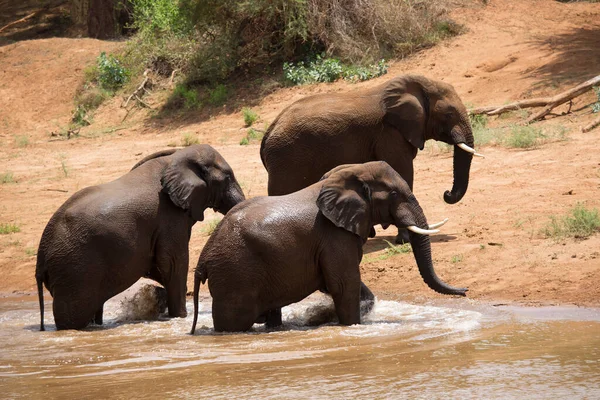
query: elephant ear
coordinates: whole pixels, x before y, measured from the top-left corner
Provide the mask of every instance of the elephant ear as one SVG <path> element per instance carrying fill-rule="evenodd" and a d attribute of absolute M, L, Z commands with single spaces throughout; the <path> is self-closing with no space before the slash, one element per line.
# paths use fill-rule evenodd
<path fill-rule="evenodd" d="M 365 242 L 369 234 L 372 226 L 370 213 L 371 195 L 371 191 L 368 185 L 353 177 L 351 181 L 326 183 L 321 189 L 317 201 L 317 205 L 323 215 L 337 226 L 355 234 L 360 236 Z"/>
<path fill-rule="evenodd" d="M 203 211 L 208 207 L 209 197 L 209 193 L 208 186 L 204 178 L 208 174 L 203 166 L 188 158 L 175 158 L 164 170 L 161 179 L 162 188 L 169 196 L 172 202 L 178 207 L 184 210 L 196 221 L 203 221 L 204 217 Z"/>
<path fill-rule="evenodd" d="M 429 100 L 421 84 L 416 81 L 412 81 L 408 76 L 401 79 L 396 79 L 391 81 L 384 91 L 383 100 L 386 111 L 384 121 L 398 130 L 411 145 L 421 150 L 424 148 L 426 123 L 429 112 Z"/>

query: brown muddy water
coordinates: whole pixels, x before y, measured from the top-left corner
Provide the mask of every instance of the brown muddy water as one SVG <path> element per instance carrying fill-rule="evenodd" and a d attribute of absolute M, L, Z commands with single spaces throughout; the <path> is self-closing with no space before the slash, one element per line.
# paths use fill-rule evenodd
<path fill-rule="evenodd" d="M 209 297 L 202 302 L 196 335 L 189 335 L 192 318 L 192 304 L 188 303 L 189 316 L 185 319 L 132 322 L 139 307 L 132 307 L 128 298 L 111 300 L 105 305 L 105 325 L 81 331 L 54 331 L 50 299 L 46 299 L 46 332 L 39 332 L 39 314 L 35 296 L 0 299 L 0 398 L 116 398 L 271 398 L 290 399 L 323 398 L 345 399 L 358 398 L 406 398 L 549 399 L 553 398 L 600 399 L 600 310 L 575 308 L 526 308 L 494 307 L 463 299 L 433 304 L 411 304 L 399 301 L 379 300 L 363 325 L 344 327 L 333 324 L 308 326 L 317 311 L 331 301 L 320 294 L 284 309 L 284 330 L 268 332 L 256 324 L 254 332 L 241 334 L 218 334 L 213 331 Z"/>

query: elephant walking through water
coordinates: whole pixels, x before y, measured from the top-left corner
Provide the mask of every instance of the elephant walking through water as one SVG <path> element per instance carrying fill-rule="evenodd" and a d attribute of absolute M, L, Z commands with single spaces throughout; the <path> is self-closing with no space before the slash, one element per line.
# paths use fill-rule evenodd
<path fill-rule="evenodd" d="M 61 206 L 51 218 L 42 235 L 37 257 L 36 272 L 41 318 L 40 329 L 44 330 L 43 284 L 53 296 L 53 313 L 57 329 L 82 329 L 92 321 L 101 324 L 104 302 L 129 287 L 140 278 L 146 276 L 163 285 L 166 289 L 168 312 L 171 317 L 183 317 L 187 315 L 185 301 L 189 254 L 188 247 L 192 227 L 196 221 L 204 220 L 204 210 L 209 207 L 224 214 L 244 199 L 244 195 L 230 167 L 221 155 L 209 145 L 197 145 L 179 150 L 174 149 L 155 153 L 138 162 L 130 172 L 115 181 L 100 185 L 86 188 L 76 193 Z"/>
<path fill-rule="evenodd" d="M 419 271 L 429 287 L 440 293 L 464 295 L 468 289 L 449 286 L 438 278 L 433 268 L 427 222 L 422 210 L 406 182 L 386 162 L 372 162 L 364 164 L 345 165 L 335 168 L 319 182 L 290 195 L 253 198 L 239 204 L 228 213 L 210 237 L 201 254 L 195 271 L 194 288 L 194 320 L 191 333 L 194 333 L 198 314 L 199 285 L 207 281 L 212 299 L 212 313 L 215 331 L 246 331 L 255 323 L 267 321 L 273 311 L 300 300 L 318 290 L 329 293 L 333 299 L 337 316 L 341 324 L 347 325 L 360 323 L 360 300 L 373 295 L 364 291 L 365 286 L 361 284 L 359 265 L 363 255 L 362 248 L 373 224 L 389 224 L 410 229 L 410 239 Z"/>

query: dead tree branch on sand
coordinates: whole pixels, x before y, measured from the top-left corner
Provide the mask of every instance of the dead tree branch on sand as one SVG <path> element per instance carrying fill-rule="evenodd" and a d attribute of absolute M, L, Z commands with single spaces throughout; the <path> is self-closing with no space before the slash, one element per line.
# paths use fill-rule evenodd
<path fill-rule="evenodd" d="M 600 75 L 599 75 L 571 89 L 552 97 L 528 99 L 501 106 L 489 106 L 470 109 L 469 114 L 474 115 L 478 114 L 497 115 L 510 111 L 526 108 L 537 107 L 545 107 L 545 108 L 527 119 L 526 124 L 542 119 L 552 111 L 556 107 L 571 100 L 576 97 L 590 90 L 592 87 L 600 84 Z"/>
<path fill-rule="evenodd" d="M 37 13 L 35 12 L 34 12 L 18 20 L 12 22 L 0 28 L 0 32 L 4 31 L 7 28 L 18 23 L 23 22 L 32 17 Z"/>
<path fill-rule="evenodd" d="M 150 108 L 152 108 L 142 101 L 138 95 L 142 90 L 146 90 L 145 86 L 149 80 L 148 72 L 149 74 L 150 70 L 148 69 L 143 73 L 144 79 L 138 88 L 129 96 L 125 102 L 121 107 L 123 108 L 127 108 L 127 106 L 132 98 L 134 98 L 144 106 Z"/>
<path fill-rule="evenodd" d="M 600 125 L 600 116 L 599 116 L 589 124 L 581 129 L 582 132 L 585 133 L 590 131 L 599 125 Z"/>

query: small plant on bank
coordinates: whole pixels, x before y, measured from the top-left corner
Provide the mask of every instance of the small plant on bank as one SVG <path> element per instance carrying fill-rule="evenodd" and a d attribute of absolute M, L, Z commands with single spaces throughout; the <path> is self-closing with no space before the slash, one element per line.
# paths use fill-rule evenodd
<path fill-rule="evenodd" d="M 0 223 L 0 234 L 7 234 L 20 232 L 20 228 L 18 225 L 11 223 Z"/>
<path fill-rule="evenodd" d="M 264 133 L 253 128 L 249 128 L 245 137 L 241 139 L 240 144 L 241 145 L 246 145 L 250 144 L 250 142 L 254 140 L 258 140 L 260 141 L 264 135 Z"/>
<path fill-rule="evenodd" d="M 111 55 L 107 56 L 105 52 L 102 52 L 97 60 L 97 70 L 98 68 L 97 80 L 100 86 L 104 89 L 109 90 L 114 92 L 123 86 L 129 78 L 129 72 L 126 68 L 122 66 L 118 59 Z"/>
<path fill-rule="evenodd" d="M 541 139 L 544 137 L 540 128 L 538 128 L 531 126 L 513 126 L 509 134 L 505 138 L 504 142 L 507 147 L 514 148 L 520 148 L 527 149 L 536 147 Z"/>
<path fill-rule="evenodd" d="M 214 231 L 222 220 L 222 218 L 217 218 L 209 221 L 204 229 L 204 232 L 206 236 L 211 236 Z"/>
<path fill-rule="evenodd" d="M 21 148 L 26 147 L 29 145 L 29 140 L 27 136 L 23 135 L 19 135 L 15 136 L 15 144 L 19 147 Z"/>
<path fill-rule="evenodd" d="M 184 133 L 182 136 L 182 146 L 187 147 L 191 145 L 197 144 L 199 143 L 199 139 L 197 135 L 187 132 L 189 133 Z"/>
<path fill-rule="evenodd" d="M 12 172 L 6 172 L 1 174 L 0 175 L 0 184 L 6 184 L 15 183 L 14 176 Z"/>
<path fill-rule="evenodd" d="M 198 92 L 195 88 L 189 87 L 183 84 L 178 84 L 172 94 L 168 102 L 170 107 L 179 108 L 177 107 L 182 107 L 186 109 L 191 109 L 200 108 L 202 104 L 199 97 Z"/>
<path fill-rule="evenodd" d="M 589 209 L 579 202 L 574 208 L 570 210 L 568 214 L 561 217 L 551 216 L 550 221 L 544 229 L 543 232 L 546 238 L 561 239 L 567 237 L 571 237 L 579 239 L 584 239 L 600 231 L 600 217 L 597 209 Z"/>
<path fill-rule="evenodd" d="M 258 114 L 250 108 L 245 107 L 242 109 L 242 113 L 244 121 L 246 127 L 250 127 L 258 118 Z"/>
<path fill-rule="evenodd" d="M 411 245 L 407 243 L 400 245 L 396 245 L 384 239 L 388 246 L 385 250 L 385 255 L 387 256 L 386 258 L 396 255 L 401 254 L 405 254 L 409 253 L 413 250 L 412 249 Z"/>
<path fill-rule="evenodd" d="M 224 104 L 227 99 L 228 95 L 228 91 L 226 86 L 222 84 L 217 84 L 213 89 L 209 90 L 209 103 L 214 106 L 218 106 Z"/>
<path fill-rule="evenodd" d="M 461 254 L 457 254 L 452 256 L 451 261 L 454 264 L 459 263 L 463 261 L 463 255 Z"/>

